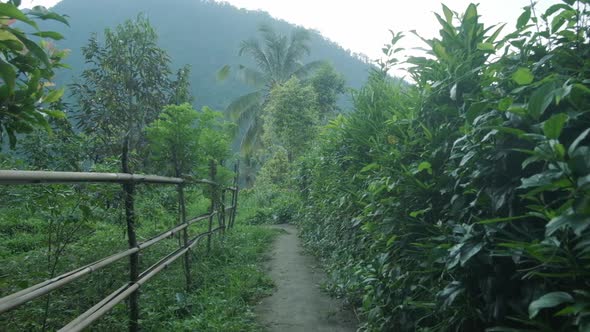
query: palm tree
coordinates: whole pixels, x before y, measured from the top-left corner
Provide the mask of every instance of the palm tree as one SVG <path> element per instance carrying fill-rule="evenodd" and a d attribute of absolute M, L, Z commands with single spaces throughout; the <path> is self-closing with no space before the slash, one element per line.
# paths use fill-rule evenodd
<path fill-rule="evenodd" d="M 259 29 L 261 40 L 254 38 L 242 41 L 238 55 L 248 55 L 255 61 L 257 69 L 241 65 L 238 66 L 237 77 L 257 90 L 237 98 L 227 107 L 227 114 L 239 124 L 240 149 L 243 154 L 248 155 L 261 147 L 261 137 L 262 127 L 261 112 L 265 105 L 271 90 L 275 87 L 284 83 L 294 76 L 302 78 L 325 62 L 321 61 L 314 61 L 303 65 L 301 60 L 311 52 L 308 43 L 311 37 L 307 30 L 300 28 L 296 29 L 288 36 L 276 33 L 272 28 L 266 25 L 261 25 Z M 219 72 L 219 76 L 222 80 L 229 74 L 230 66 L 224 66 Z"/>

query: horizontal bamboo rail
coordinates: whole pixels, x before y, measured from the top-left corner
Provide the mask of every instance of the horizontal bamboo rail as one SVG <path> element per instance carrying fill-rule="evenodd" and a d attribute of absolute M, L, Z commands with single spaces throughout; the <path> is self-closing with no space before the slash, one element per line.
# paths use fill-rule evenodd
<path fill-rule="evenodd" d="M 60 184 L 83 183 L 136 183 L 159 184 L 206 184 L 216 186 L 222 186 L 218 183 L 205 179 L 188 179 L 150 175 L 144 175 L 121 173 L 74 172 L 35 171 L 4 170 L 0 170 L 0 185 L 33 184 Z M 235 187 L 225 187 L 222 189 L 233 191 L 238 189 Z"/>
<path fill-rule="evenodd" d="M 39 297 L 68 284 L 84 276 L 116 262 L 132 254 L 147 248 L 165 239 L 170 237 L 191 225 L 199 221 L 208 219 L 216 215 L 219 212 L 215 211 L 212 213 L 199 216 L 190 220 L 186 223 L 180 225 L 172 229 L 158 235 L 140 244 L 136 248 L 131 248 L 94 262 L 82 267 L 53 278 L 2 298 L 0 298 L 0 313 L 6 312 L 34 299 Z"/>
<path fill-rule="evenodd" d="M 53 183 L 60 183 L 64 184 L 71 183 L 138 183 L 165 184 L 181 184 L 185 181 L 180 178 L 167 177 L 151 175 L 142 175 L 122 173 L 105 173 L 83 172 L 64 172 L 42 171 L 28 171 L 0 170 L 0 184 L 30 184 Z"/>
<path fill-rule="evenodd" d="M 211 234 L 220 231 L 222 235 L 226 228 L 225 219 L 226 212 L 231 211 L 229 228 L 232 228 L 237 208 L 238 179 L 237 168 L 233 186 L 225 187 L 215 181 L 216 165 L 212 161 L 211 168 L 212 180 L 202 179 L 188 179 L 150 175 L 142 175 L 122 173 L 62 172 L 0 170 L 0 185 L 51 184 L 100 183 L 110 183 L 123 184 L 124 190 L 129 190 L 129 186 L 142 183 L 151 184 L 169 184 L 179 186 L 179 204 L 184 207 L 184 196 L 182 192 L 183 186 L 189 184 L 203 184 L 208 185 L 212 188 L 210 192 L 221 197 L 221 202 L 217 202 L 217 196 L 211 196 L 211 205 L 210 212 L 188 220 L 183 212 L 180 224 L 141 243 L 131 246 L 126 250 L 117 253 L 4 297 L 0 299 L 0 314 L 11 310 L 21 305 L 77 280 L 93 272 L 110 265 L 126 257 L 130 257 L 132 262 L 139 251 L 147 248 L 183 231 L 185 239 L 184 245 L 161 259 L 141 274 L 132 277 L 128 283 L 106 297 L 62 328 L 60 331 L 79 331 L 89 325 L 117 304 L 133 294 L 137 300 L 139 287 L 181 256 L 185 255 L 185 268 L 188 273 L 188 252 L 203 238 L 208 237 L 208 251 L 210 248 Z M 189 242 L 187 236 L 187 230 L 189 226 L 203 220 L 209 220 L 208 231 L 198 234 Z M 230 191 L 232 194 L 230 207 L 225 207 L 224 203 L 225 191 Z M 132 310 L 138 310 L 137 302 L 134 307 L 131 303 L 130 322 L 134 321 Z M 214 216 L 218 217 L 219 227 L 211 228 Z M 130 323 L 130 329 L 136 331 L 139 326 L 135 323 Z M 187 289 L 190 285 L 190 275 L 187 275 Z M 128 228 L 135 237 L 135 232 L 128 224 Z"/>
<path fill-rule="evenodd" d="M 221 230 L 224 227 L 218 227 L 209 232 L 205 232 L 198 235 L 190 242 L 188 246 L 178 249 L 153 265 L 141 274 L 139 280 L 132 284 L 128 284 L 118 289 L 102 301 L 92 307 L 58 331 L 61 332 L 71 332 L 80 331 L 88 326 L 126 298 L 159 272 L 168 266 L 195 246 L 202 239 L 211 234 Z"/>

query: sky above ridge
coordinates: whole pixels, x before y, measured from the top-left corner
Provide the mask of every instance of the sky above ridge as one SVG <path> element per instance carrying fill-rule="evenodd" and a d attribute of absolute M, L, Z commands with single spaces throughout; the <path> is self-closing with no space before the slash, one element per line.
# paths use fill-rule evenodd
<path fill-rule="evenodd" d="M 421 37 L 430 38 L 438 35 L 439 25 L 432 13 L 441 11 L 441 0 L 415 0 L 411 1 L 389 0 L 347 0 L 343 1 L 329 0 L 225 0 L 236 7 L 252 10 L 261 10 L 269 12 L 271 16 L 308 28 L 316 30 L 329 39 L 354 52 L 365 54 L 371 60 L 381 58 L 381 47 L 391 39 L 389 30 L 405 32 L 406 36 L 398 45 L 407 49 L 425 46 L 420 40 L 408 31 L 415 30 Z M 513 31 L 516 21 L 524 6 L 530 5 L 530 0 L 480 0 L 478 8 L 482 22 L 487 26 L 506 22 L 505 31 Z M 447 0 L 443 1 L 450 9 L 462 13 L 473 0 Z M 58 0 L 23 0 L 23 7 L 29 7 L 37 5 L 52 6 L 59 2 Z M 538 11 L 542 10 L 560 0 L 538 0 Z"/>

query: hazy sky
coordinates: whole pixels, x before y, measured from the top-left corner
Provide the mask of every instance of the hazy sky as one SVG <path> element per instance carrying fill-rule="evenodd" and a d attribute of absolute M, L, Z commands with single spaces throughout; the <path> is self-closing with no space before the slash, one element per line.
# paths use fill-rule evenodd
<path fill-rule="evenodd" d="M 237 7 L 255 10 L 261 9 L 268 12 L 273 16 L 295 24 L 320 31 L 324 36 L 346 48 L 356 52 L 365 54 L 372 59 L 381 57 L 381 47 L 391 38 L 388 30 L 401 31 L 416 30 L 421 36 L 430 37 L 436 36 L 439 28 L 432 12 L 441 12 L 440 0 L 278 0 L 227 0 Z M 530 4 L 530 0 L 480 0 L 479 12 L 482 17 L 483 22 L 487 24 L 508 23 L 505 31 L 511 31 L 524 6 Z M 462 12 L 472 0 L 442 0 L 445 4 L 455 11 Z M 402 42 L 401 46 L 408 48 L 425 46 L 414 36 L 409 36 Z M 23 0 L 24 6 L 39 5 L 52 6 L 59 0 Z M 552 4 L 560 0 L 538 0 L 540 9 Z"/>

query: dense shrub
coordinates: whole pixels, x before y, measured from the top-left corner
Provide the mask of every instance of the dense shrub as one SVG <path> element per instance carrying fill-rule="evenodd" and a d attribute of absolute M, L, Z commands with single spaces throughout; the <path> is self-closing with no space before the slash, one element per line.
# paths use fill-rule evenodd
<path fill-rule="evenodd" d="M 518 20 L 516 31 L 500 39 L 500 28 L 483 28 L 475 6 L 471 4 L 461 16 L 443 6 L 443 16 L 435 15 L 441 24 L 440 39 L 426 40 L 430 50 L 428 57 L 411 57 L 409 73 L 416 84 L 409 86 L 394 82 L 381 72 L 374 72 L 365 87 L 354 94 L 355 112 L 337 118 L 324 128 L 318 144 L 301 162 L 299 180 L 304 197 L 301 227 L 306 244 L 324 257 L 330 270 L 332 289 L 347 296 L 362 309 L 365 330 L 378 331 L 416 330 L 501 331 L 528 330 L 565 331 L 590 329 L 590 173 L 590 52 L 587 1 L 567 0 L 551 7 L 538 18 L 528 6 Z M 390 57 L 396 49 L 392 44 L 383 51 Z"/>

